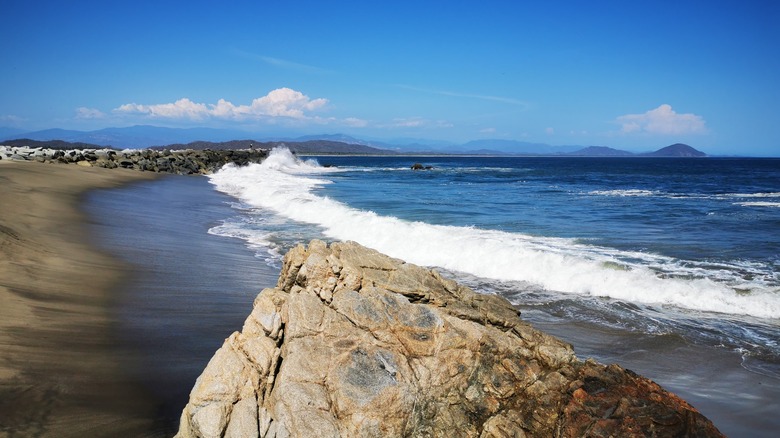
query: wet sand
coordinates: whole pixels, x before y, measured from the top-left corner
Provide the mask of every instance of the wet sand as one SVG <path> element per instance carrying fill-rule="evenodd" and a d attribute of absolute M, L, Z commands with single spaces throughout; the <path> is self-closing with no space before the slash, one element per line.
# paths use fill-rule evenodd
<path fill-rule="evenodd" d="M 86 190 L 102 187 L 115 187 L 135 181 L 155 178 L 153 174 L 117 169 L 113 170 L 67 165 L 4 161 L 0 162 L 0 437 L 23 436 L 144 436 L 151 427 L 151 410 L 155 409 L 154 400 L 128 376 L 115 353 L 115 321 L 110 310 L 115 291 L 124 279 L 123 265 L 113 258 L 89 246 L 84 214 L 79 210 L 79 203 Z"/>
<path fill-rule="evenodd" d="M 90 191 L 82 205 L 90 219 L 89 228 L 95 245 L 127 263 L 131 273 L 119 292 L 114 306 L 119 330 L 118 345 L 123 362 L 138 384 L 154 396 L 157 407 L 153 435 L 168 438 L 176 433 L 180 416 L 194 383 L 218 348 L 231 333 L 241 329 L 256 296 L 263 288 L 275 286 L 280 269 L 270 267 L 239 239 L 209 234 L 208 230 L 236 213 L 230 206 L 235 200 L 213 189 L 207 178 L 174 175 L 115 189 Z"/>
<path fill-rule="evenodd" d="M 86 188 L 119 186 L 150 174 L 63 166 L 0 162 L 0 400 L 0 437 L 21 436 L 169 436 L 175 431 L 178 415 L 192 384 L 221 341 L 241 324 L 258 290 L 273 283 L 279 271 L 266 267 L 238 240 L 209 235 L 206 231 L 230 214 L 223 205 L 229 199 L 214 192 L 204 178 L 170 177 L 80 196 Z M 540 329 L 573 343 L 580 358 L 591 357 L 606 363 L 616 362 L 653 379 L 692 403 L 728 435 L 775 436 L 778 380 L 744 371 L 739 356 L 710 347 L 692 345 L 673 336 L 630 334 L 534 314 L 530 308 L 523 313 Z M 125 266 L 85 245 L 89 241 L 126 262 Z M 89 216 L 87 229 L 84 216 L 75 206 L 79 203 Z"/>

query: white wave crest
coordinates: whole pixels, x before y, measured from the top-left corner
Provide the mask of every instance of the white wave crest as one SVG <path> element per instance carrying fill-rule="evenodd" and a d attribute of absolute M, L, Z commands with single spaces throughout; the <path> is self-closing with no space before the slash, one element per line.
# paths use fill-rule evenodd
<path fill-rule="evenodd" d="M 660 194 L 655 191 L 636 189 L 626 189 L 624 190 L 600 190 L 588 192 L 589 195 L 608 196 L 633 197 L 639 197 L 656 196 Z"/>
<path fill-rule="evenodd" d="M 739 293 L 727 285 L 708 278 L 686 279 L 660 277 L 646 266 L 659 262 L 664 257 L 638 253 L 630 253 L 580 244 L 571 239 L 539 238 L 521 234 L 465 227 L 433 225 L 421 222 L 412 222 L 357 209 L 315 193 L 316 188 L 331 182 L 315 176 L 331 170 L 298 160 L 287 151 L 275 149 L 264 162 L 243 167 L 227 166 L 209 177 L 218 190 L 234 196 L 251 205 L 270 210 L 289 219 L 322 227 L 326 236 L 340 240 L 353 240 L 387 254 L 419 265 L 434 266 L 499 280 L 531 282 L 553 291 L 610 297 L 631 302 L 668 305 L 697 310 L 751 315 L 768 318 L 780 318 L 780 294 L 772 288 L 756 286 L 747 293 Z"/>
<path fill-rule="evenodd" d="M 746 198 L 780 198 L 780 192 L 759 192 L 755 193 L 740 193 L 726 194 L 721 196 L 727 197 Z"/>
<path fill-rule="evenodd" d="M 734 204 L 737 205 L 748 207 L 769 207 L 780 208 L 780 202 L 779 202 L 754 201 L 756 202 L 739 202 Z"/>

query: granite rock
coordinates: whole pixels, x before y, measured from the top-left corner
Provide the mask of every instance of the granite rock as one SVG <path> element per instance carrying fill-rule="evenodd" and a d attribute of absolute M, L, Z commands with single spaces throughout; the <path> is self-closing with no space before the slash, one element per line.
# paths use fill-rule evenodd
<path fill-rule="evenodd" d="M 479 294 L 432 271 L 386 256 L 352 242 L 327 244 L 316 240 L 287 252 L 277 287 L 261 291 L 241 331 L 233 333 L 218 350 L 196 382 L 182 414 L 178 437 L 235 436 L 281 437 L 396 436 L 517 437 L 634 436 L 721 436 L 711 422 L 682 400 L 651 381 L 621 367 L 579 360 L 569 345 L 528 325 L 509 302 L 499 296 Z"/>

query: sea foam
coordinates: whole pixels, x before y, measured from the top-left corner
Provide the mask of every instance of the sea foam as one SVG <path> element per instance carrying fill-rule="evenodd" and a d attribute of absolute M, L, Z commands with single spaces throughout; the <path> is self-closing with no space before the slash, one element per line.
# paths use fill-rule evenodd
<path fill-rule="evenodd" d="M 683 273 L 682 277 L 659 272 L 649 267 L 668 266 L 671 273 L 683 263 L 659 255 L 622 251 L 577 243 L 574 239 L 536 237 L 523 234 L 467 227 L 434 225 L 422 222 L 414 222 L 353 208 L 343 203 L 318 194 L 318 188 L 331 183 L 326 174 L 344 169 L 322 167 L 311 161 L 301 161 L 284 149 L 275 149 L 263 163 L 238 167 L 229 165 L 209 177 L 218 190 L 233 196 L 252 206 L 268 210 L 292 220 L 320 226 L 327 237 L 340 240 L 353 240 L 387 254 L 420 265 L 438 267 L 492 279 L 533 283 L 551 291 L 609 297 L 624 301 L 660 305 L 668 305 L 695 310 L 749 315 L 766 318 L 780 318 L 780 295 L 776 286 L 751 283 L 730 284 L 693 271 Z M 237 235 L 252 243 L 252 237 Z"/>

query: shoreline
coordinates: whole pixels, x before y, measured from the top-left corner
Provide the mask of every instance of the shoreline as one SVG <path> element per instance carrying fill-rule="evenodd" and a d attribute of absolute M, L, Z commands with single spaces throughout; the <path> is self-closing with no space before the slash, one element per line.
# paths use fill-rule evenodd
<path fill-rule="evenodd" d="M 129 268 L 127 281 L 123 282 L 113 306 L 117 320 L 118 342 L 126 369 L 134 375 L 134 382 L 151 394 L 156 404 L 154 429 L 149 436 L 173 436 L 178 429 L 181 410 L 186 404 L 193 384 L 215 351 L 229 334 L 241 327 L 256 295 L 261 289 L 275 285 L 279 274 L 278 268 L 269 267 L 240 239 L 211 234 L 207 231 L 232 215 L 231 198 L 213 189 L 206 178 L 175 175 L 111 189 L 90 191 L 82 206 L 90 218 L 89 230 L 96 246 L 121 261 Z"/>
<path fill-rule="evenodd" d="M 200 178 L 171 177 L 156 182 L 157 174 L 119 169 L 110 170 L 75 166 L 62 166 L 37 163 L 17 163 L 0 160 L 0 179 L 3 183 L 3 191 L 0 195 L 0 205 L 16 206 L 13 200 L 8 201 L 8 192 L 16 192 L 13 199 L 36 199 L 34 207 L 41 207 L 37 197 L 40 191 L 51 191 L 49 201 L 65 205 L 77 213 L 71 217 L 72 212 L 55 215 L 45 214 L 30 223 L 49 217 L 50 225 L 37 228 L 43 239 L 35 242 L 38 246 L 47 245 L 58 238 L 69 244 L 78 243 L 92 253 L 96 253 L 100 263 L 82 264 L 83 258 L 73 257 L 77 252 L 66 252 L 60 261 L 59 275 L 72 274 L 81 279 L 79 284 L 89 284 L 94 293 L 102 297 L 93 299 L 103 304 L 90 304 L 90 309 L 103 306 L 103 316 L 92 317 L 96 322 L 80 324 L 86 330 L 96 327 L 103 331 L 101 336 L 97 336 L 90 342 L 102 340 L 102 365 L 80 364 L 75 362 L 89 362 L 89 355 L 85 360 L 78 356 L 82 354 L 81 340 L 78 344 L 63 333 L 62 326 L 47 331 L 37 330 L 38 335 L 32 336 L 22 331 L 28 327 L 34 326 L 37 320 L 24 313 L 13 316 L 19 324 L 15 332 L 6 331 L 7 297 L 5 287 L 12 278 L 6 269 L 9 261 L 25 268 L 27 274 L 48 270 L 41 269 L 40 260 L 31 263 L 32 256 L 28 256 L 24 263 L 17 263 L 18 253 L 11 251 L 12 258 L 7 257 L 6 249 L 19 237 L 30 237 L 29 232 L 34 230 L 17 230 L 21 226 L 27 227 L 28 223 L 24 219 L 9 223 L 7 219 L 8 213 L 20 218 L 25 213 L 16 209 L 0 209 L 0 437 L 4 437 L 12 426 L 24 424 L 18 421 L 28 414 L 28 429 L 10 429 L 11 434 L 53 436 L 112 436 L 117 433 L 133 436 L 160 436 L 150 431 L 160 429 L 155 424 L 155 418 L 159 418 L 160 399 L 149 388 L 162 392 L 169 392 L 170 388 L 159 382 L 169 383 L 166 375 L 160 373 L 159 363 L 171 364 L 170 358 L 154 355 L 158 363 L 150 362 L 147 369 L 153 372 L 157 380 L 146 382 L 148 385 L 138 385 L 138 375 L 130 379 L 125 356 L 118 351 L 116 339 L 118 332 L 117 315 L 111 313 L 112 308 L 127 304 L 120 303 L 122 291 L 139 278 L 134 271 L 135 262 L 126 256 L 132 252 L 121 245 L 134 246 L 145 253 L 151 247 L 143 239 L 160 240 L 160 237 L 146 236 L 150 224 L 142 225 L 135 233 L 127 229 L 118 218 L 123 213 L 130 213 L 127 219 L 130 223 L 140 223 L 139 218 L 150 217 L 160 212 L 159 202 L 180 211 L 182 206 L 198 205 L 197 209 L 190 210 L 185 216 L 199 213 L 203 209 L 211 209 L 210 205 L 196 189 L 188 196 L 183 196 L 178 188 L 170 198 L 157 198 L 168 190 L 159 188 L 158 183 L 165 187 L 176 181 L 188 181 L 184 186 Z M 638 339 L 630 338 L 611 339 L 609 333 L 603 333 L 604 343 L 596 342 L 590 335 L 594 332 L 578 329 L 572 331 L 569 323 L 557 324 L 554 319 L 546 324 L 538 321 L 532 324 L 546 333 L 565 339 L 564 333 L 575 333 L 574 337 L 567 340 L 584 351 L 595 351 L 603 344 L 613 345 L 624 340 L 626 345 L 615 350 L 609 350 L 601 360 L 605 363 L 616 362 L 635 370 L 641 369 L 638 363 L 644 364 L 673 363 L 675 352 L 666 350 L 686 350 L 684 357 L 696 358 L 676 368 L 683 371 L 689 366 L 693 371 L 705 365 L 721 372 L 726 361 L 729 369 L 735 368 L 730 357 L 716 365 L 708 364 L 701 350 L 690 345 L 681 346 L 674 342 L 660 353 L 655 347 L 655 335 L 648 335 L 651 348 L 643 349 L 634 343 Z M 693 379 L 693 383 L 681 383 L 689 389 L 687 395 L 695 394 L 700 399 L 683 397 L 702 412 L 717 412 L 721 415 L 733 411 L 724 418 L 714 415 L 710 417 L 724 431 L 736 426 L 738 430 L 744 431 L 747 424 L 742 417 L 747 413 L 728 404 L 735 395 L 749 396 L 753 391 L 760 390 L 761 395 L 772 395 L 769 387 L 778 387 L 763 379 L 754 377 L 745 381 L 743 377 L 720 378 L 715 382 L 699 379 L 700 375 L 683 373 L 682 377 L 673 375 L 676 384 L 681 384 L 680 380 Z M 38 339 L 41 348 L 33 359 L 47 362 L 48 369 L 38 369 L 39 373 L 58 369 L 64 372 L 62 376 L 68 377 L 68 373 L 72 374 L 71 379 L 62 378 L 57 382 L 63 386 L 70 384 L 63 393 L 70 404 L 49 406 L 46 399 L 33 398 L 37 395 L 51 396 L 54 392 L 44 393 L 42 383 L 37 388 L 28 381 L 28 386 L 13 385 L 20 382 L 8 382 L 4 373 L 8 372 L 6 351 L 10 351 L 8 333 L 18 335 L 15 339 L 24 340 L 23 336 Z M 105 210 L 109 215 L 99 216 L 111 222 L 110 227 L 105 229 L 106 239 L 95 231 L 101 220 L 95 218 L 90 209 L 86 208 L 87 200 L 92 197 L 93 189 L 117 188 L 126 207 L 108 206 Z M 39 307 L 35 312 L 51 312 L 53 308 L 63 308 L 69 297 L 47 297 L 46 290 L 38 291 L 39 295 L 22 297 Z M 143 284 L 138 289 L 146 292 L 149 296 L 132 296 L 140 303 L 156 310 L 166 308 L 158 303 L 147 301 L 152 297 L 161 297 L 159 293 Z M 167 281 L 176 285 L 175 297 L 170 298 L 176 303 L 180 302 L 181 279 L 171 280 L 169 272 L 162 272 L 152 283 L 168 287 Z M 751 411 L 752 418 L 762 418 L 761 430 L 772 430 L 771 396 L 770 403 L 758 413 Z M 49 416 L 51 428 L 41 433 L 38 424 L 33 422 L 33 415 Z M 5 170 L 22 167 L 29 175 L 23 176 L 32 180 L 28 183 L 23 179 L 10 178 Z M 88 385 L 92 382 L 104 386 L 99 392 L 73 391 L 75 385 Z M 164 229 L 162 235 L 176 242 L 192 242 L 192 235 L 182 237 Z M 221 270 L 226 267 L 217 263 L 213 273 L 199 272 L 194 281 L 204 277 L 209 278 L 224 274 Z M 165 324 L 166 329 L 151 332 L 169 335 L 170 313 L 161 314 L 161 324 Z M 169 351 L 171 345 L 181 346 L 181 338 L 170 341 L 163 339 L 157 347 Z M 99 271 L 101 277 L 111 277 L 101 295 L 97 290 L 101 281 L 93 280 Z M 717 397 L 712 398 L 712 393 L 700 393 L 696 386 L 709 387 L 715 383 Z M 87 298 L 68 306 L 66 312 L 74 313 L 72 308 L 87 306 Z M 226 266 L 235 266 L 240 270 L 245 270 L 240 266 L 248 266 L 233 259 L 223 261 Z M 147 345 L 151 338 L 145 333 L 140 336 L 130 335 Z M 66 348 L 75 350 L 69 357 L 67 352 L 54 351 L 66 342 Z M 46 347 L 57 353 L 54 359 L 43 357 Z M 71 318 L 71 322 L 85 322 L 79 319 L 90 312 L 83 312 Z M 95 369 L 106 370 L 104 380 L 98 380 L 103 374 L 91 376 Z M 650 377 L 657 381 L 663 381 L 662 376 L 654 376 L 650 373 L 640 372 L 643 376 Z M 249 304 L 238 308 L 242 322 Z M 208 319 L 214 319 L 214 302 L 209 305 Z M 153 198 L 156 202 L 148 204 L 149 210 L 145 213 L 141 205 L 146 205 L 148 200 Z M 149 315 L 144 308 L 139 308 L 144 316 L 144 328 L 148 327 L 145 320 Z M 65 408 L 70 410 L 56 415 L 47 412 Z M 209 251 L 188 249 L 196 254 L 213 254 Z M 59 344 L 48 336 L 60 332 Z M 160 262 L 159 258 L 143 255 L 143 259 L 154 259 L 156 264 Z M 55 223 L 68 222 L 66 228 L 60 228 Z M 228 289 L 221 284 L 218 291 L 222 294 Z M 60 288 L 63 277 L 57 277 L 57 287 Z M 65 358 L 75 363 L 69 364 L 56 358 Z M 750 391 L 743 393 L 745 383 L 749 384 Z M 13 237 L 9 240 L 7 230 L 13 231 Z M 219 304 L 224 304 L 224 295 L 220 295 Z M 253 289 L 258 282 L 254 282 L 246 290 Z M 194 285 L 183 288 L 191 292 Z M 658 341 L 665 343 L 665 337 L 659 337 Z M 170 264 L 162 263 L 168 271 Z M 154 184 L 154 188 L 140 189 Z M 178 223 L 174 219 L 163 222 Z M 244 246 L 242 242 L 230 246 Z M 217 330 L 216 337 L 224 336 Z M 20 411 L 24 405 L 29 411 Z M 198 262 L 202 257 L 197 257 L 193 262 Z M 47 251 L 53 254 L 56 258 L 56 251 Z M 594 328 L 597 335 L 601 329 Z M 116 211 L 118 216 L 113 216 L 112 211 Z M 31 370 L 28 377 L 34 377 Z M 187 392 L 191 387 L 190 381 L 187 388 Z M 63 423 L 63 419 L 71 423 Z M 56 225 L 58 231 L 53 231 Z M 246 258 L 251 261 L 251 255 Z M 62 361 L 62 366 L 56 367 Z M 673 389 L 664 385 L 666 389 Z M 140 267 L 145 272 L 146 268 Z"/>
<path fill-rule="evenodd" d="M 83 196 L 92 189 L 117 187 L 134 182 L 154 179 L 157 175 L 147 172 L 2 160 L 0 164 L 0 206 L 0 301 L 0 436 L 108 436 L 125 435 L 142 436 L 152 428 L 150 411 L 155 409 L 154 401 L 129 378 L 115 352 L 115 318 L 110 311 L 115 294 L 128 272 L 121 262 L 94 246 L 87 230 L 87 218 L 81 207 Z"/>

